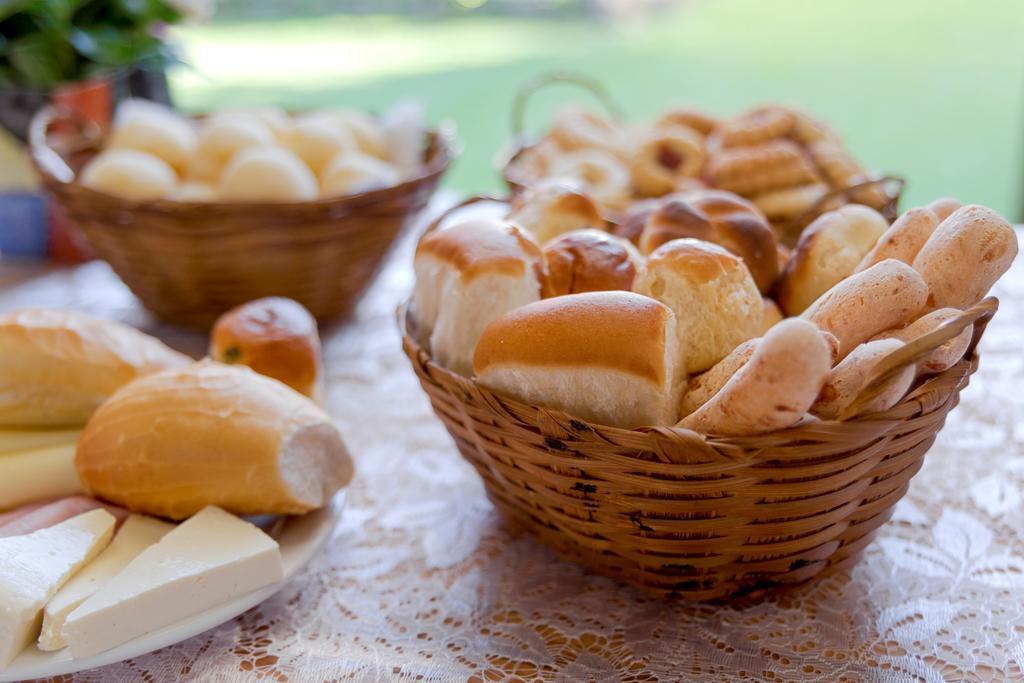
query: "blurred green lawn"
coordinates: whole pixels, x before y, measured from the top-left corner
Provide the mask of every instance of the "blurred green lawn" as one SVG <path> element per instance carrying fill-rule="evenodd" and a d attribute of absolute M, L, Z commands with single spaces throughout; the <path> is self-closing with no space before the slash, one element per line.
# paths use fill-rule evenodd
<path fill-rule="evenodd" d="M 422 99 L 432 120 L 454 119 L 465 150 L 448 178 L 448 186 L 467 191 L 498 190 L 495 156 L 509 136 L 511 103 L 515 90 L 531 76 L 557 68 L 583 71 L 604 81 L 632 120 L 652 115 L 671 103 L 688 103 L 724 115 L 767 100 L 802 104 L 842 130 L 855 154 L 869 167 L 903 175 L 909 180 L 906 207 L 948 193 L 966 201 L 986 203 L 1019 220 L 1024 196 L 1024 0 L 694 0 L 675 9 L 630 22 L 530 19 L 471 15 L 443 21 L 387 16 L 336 16 L 243 22 L 219 22 L 177 30 L 192 68 L 176 71 L 171 85 L 179 104 L 190 110 L 271 102 L 295 108 L 349 104 L 378 109 L 405 95 Z M 557 87 L 536 100 L 529 115 L 532 129 L 541 130 L 554 104 L 587 96 Z"/>

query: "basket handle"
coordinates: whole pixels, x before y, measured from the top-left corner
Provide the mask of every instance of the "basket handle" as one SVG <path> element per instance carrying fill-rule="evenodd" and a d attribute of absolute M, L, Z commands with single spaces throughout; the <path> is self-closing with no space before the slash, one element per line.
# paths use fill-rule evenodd
<path fill-rule="evenodd" d="M 998 299 L 989 296 L 953 318 L 944 322 L 933 330 L 910 341 L 881 358 L 868 372 L 870 379 L 860 393 L 836 419 L 842 420 L 857 414 L 862 408 L 881 393 L 887 382 L 909 364 L 915 363 L 942 344 L 954 338 L 970 325 L 974 325 L 973 336 L 963 357 L 970 357 L 974 352 L 988 323 L 996 312 L 999 304 Z"/>
<path fill-rule="evenodd" d="M 606 89 L 601 82 L 584 74 L 567 71 L 552 71 L 538 76 L 529 80 L 520 87 L 514 98 L 512 108 L 512 128 L 513 140 L 522 141 L 524 137 L 526 110 L 529 100 L 539 91 L 552 84 L 567 84 L 576 86 L 588 91 L 605 109 L 612 118 L 619 120 L 623 119 L 622 109 Z"/>
<path fill-rule="evenodd" d="M 49 132 L 55 124 L 71 124 L 79 135 L 77 142 L 68 146 L 65 152 L 79 151 L 95 145 L 102 137 L 102 131 L 99 125 L 67 107 L 52 105 L 48 105 L 41 108 L 32 118 L 29 129 L 29 143 L 31 156 L 38 169 L 51 177 L 54 181 L 67 184 L 74 180 L 75 173 L 66 161 L 63 155 L 49 144 Z"/>
<path fill-rule="evenodd" d="M 887 174 L 870 178 L 844 187 L 831 190 L 822 196 L 816 201 L 799 217 L 798 221 L 803 225 L 808 224 L 821 213 L 823 208 L 836 199 L 849 199 L 852 194 L 860 190 L 875 186 L 880 186 L 890 201 L 899 200 L 906 183 L 905 179 L 899 176 Z"/>

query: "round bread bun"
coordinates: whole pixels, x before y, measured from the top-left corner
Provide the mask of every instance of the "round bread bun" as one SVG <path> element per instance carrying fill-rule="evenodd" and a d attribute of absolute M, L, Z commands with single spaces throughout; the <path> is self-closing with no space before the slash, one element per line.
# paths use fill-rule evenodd
<path fill-rule="evenodd" d="M 749 271 L 739 257 L 712 243 L 686 237 L 666 243 L 650 254 L 634 283 L 634 290 L 664 303 L 674 312 L 677 320 L 681 354 L 686 373 L 695 374 L 710 368 L 742 342 L 758 335 L 761 327 L 763 304 L 761 295 Z"/>
<path fill-rule="evenodd" d="M 390 146 L 386 130 L 376 118 L 365 112 L 354 109 L 339 109 L 330 111 L 339 125 L 345 128 L 356 142 L 359 149 L 364 153 L 386 161 L 391 158 Z"/>
<path fill-rule="evenodd" d="M 750 202 L 734 194 L 718 190 L 700 190 L 672 196 L 664 201 L 647 219 L 640 240 L 640 252 L 649 254 L 663 244 L 674 239 L 690 237 L 718 244 L 743 259 L 762 293 L 768 291 L 778 275 L 778 244 L 776 236 L 764 215 Z"/>
<path fill-rule="evenodd" d="M 607 224 L 598 206 L 589 196 L 575 189 L 569 184 L 561 182 L 545 182 L 526 190 L 514 199 L 507 220 L 526 232 L 542 245 L 564 233 L 585 228 L 604 230 Z"/>
<path fill-rule="evenodd" d="M 396 186 L 401 182 L 400 174 L 395 167 L 376 157 L 360 152 L 344 152 L 327 164 L 321 173 L 321 195 L 327 197 L 350 195 Z"/>
<path fill-rule="evenodd" d="M 260 106 L 256 107 L 230 108 L 219 110 L 210 115 L 208 120 L 242 118 L 253 118 L 268 128 L 279 142 L 283 141 L 285 134 L 291 123 L 291 117 L 284 109 L 274 106 Z"/>
<path fill-rule="evenodd" d="M 326 119 L 306 117 L 294 121 L 285 134 L 284 145 L 302 159 L 315 174 L 320 175 L 328 163 L 340 156 L 358 152 L 358 145 L 349 130 L 341 125 L 333 125 Z"/>
<path fill-rule="evenodd" d="M 239 152 L 223 171 L 218 192 L 222 199 L 231 201 L 284 202 L 308 201 L 316 198 L 319 188 L 315 177 L 303 161 L 286 149 L 275 147 L 254 147 Z"/>
<path fill-rule="evenodd" d="M 269 127 L 260 120 L 249 116 L 224 116 L 213 118 L 205 123 L 200 130 L 198 151 L 189 166 L 189 177 L 201 181 L 216 182 L 222 169 L 241 151 L 252 148 L 275 145 L 276 140 Z"/>
<path fill-rule="evenodd" d="M 642 257 L 633 245 L 626 241 L 599 230 L 586 229 L 566 232 L 543 247 L 547 270 L 543 288 L 543 297 L 549 297 L 595 291 L 618 290 L 631 291 L 635 275 L 642 264 Z"/>
<path fill-rule="evenodd" d="M 177 183 L 178 178 L 173 168 L 160 158 L 139 150 L 114 148 L 102 152 L 92 159 L 81 171 L 80 181 L 83 186 L 111 195 L 133 200 L 147 200 L 161 198 L 171 192 Z"/>
<path fill-rule="evenodd" d="M 111 134 L 106 144 L 106 149 L 132 149 L 148 153 L 164 161 L 178 172 L 182 172 L 197 149 L 197 135 L 192 123 L 173 109 L 153 102 L 137 99 L 128 99 L 118 105 Z"/>

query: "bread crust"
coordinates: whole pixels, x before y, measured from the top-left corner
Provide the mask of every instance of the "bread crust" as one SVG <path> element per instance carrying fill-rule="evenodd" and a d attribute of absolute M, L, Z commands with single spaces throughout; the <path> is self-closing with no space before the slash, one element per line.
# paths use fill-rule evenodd
<path fill-rule="evenodd" d="M 618 290 L 630 291 L 637 272 L 642 263 L 642 258 L 637 250 L 627 241 L 601 231 L 588 229 L 568 232 L 548 243 L 544 249 L 546 273 L 541 295 L 545 298 L 562 295 L 595 291 Z"/>

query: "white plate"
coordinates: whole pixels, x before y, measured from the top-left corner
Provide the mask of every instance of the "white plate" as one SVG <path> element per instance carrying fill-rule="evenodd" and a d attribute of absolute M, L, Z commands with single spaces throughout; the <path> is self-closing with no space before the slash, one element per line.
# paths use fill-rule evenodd
<path fill-rule="evenodd" d="M 194 616 L 137 638 L 95 656 L 81 659 L 72 658 L 66 649 L 53 652 L 43 652 L 34 647 L 27 648 L 6 669 L 0 669 L 0 683 L 25 679 L 53 677 L 85 670 L 132 658 L 185 640 L 226 622 L 274 595 L 297 573 L 301 570 L 328 540 L 341 514 L 345 495 L 344 491 L 337 495 L 329 506 L 300 517 L 288 518 L 277 533 L 273 534 L 280 546 L 284 573 L 283 581 L 240 597 Z"/>

